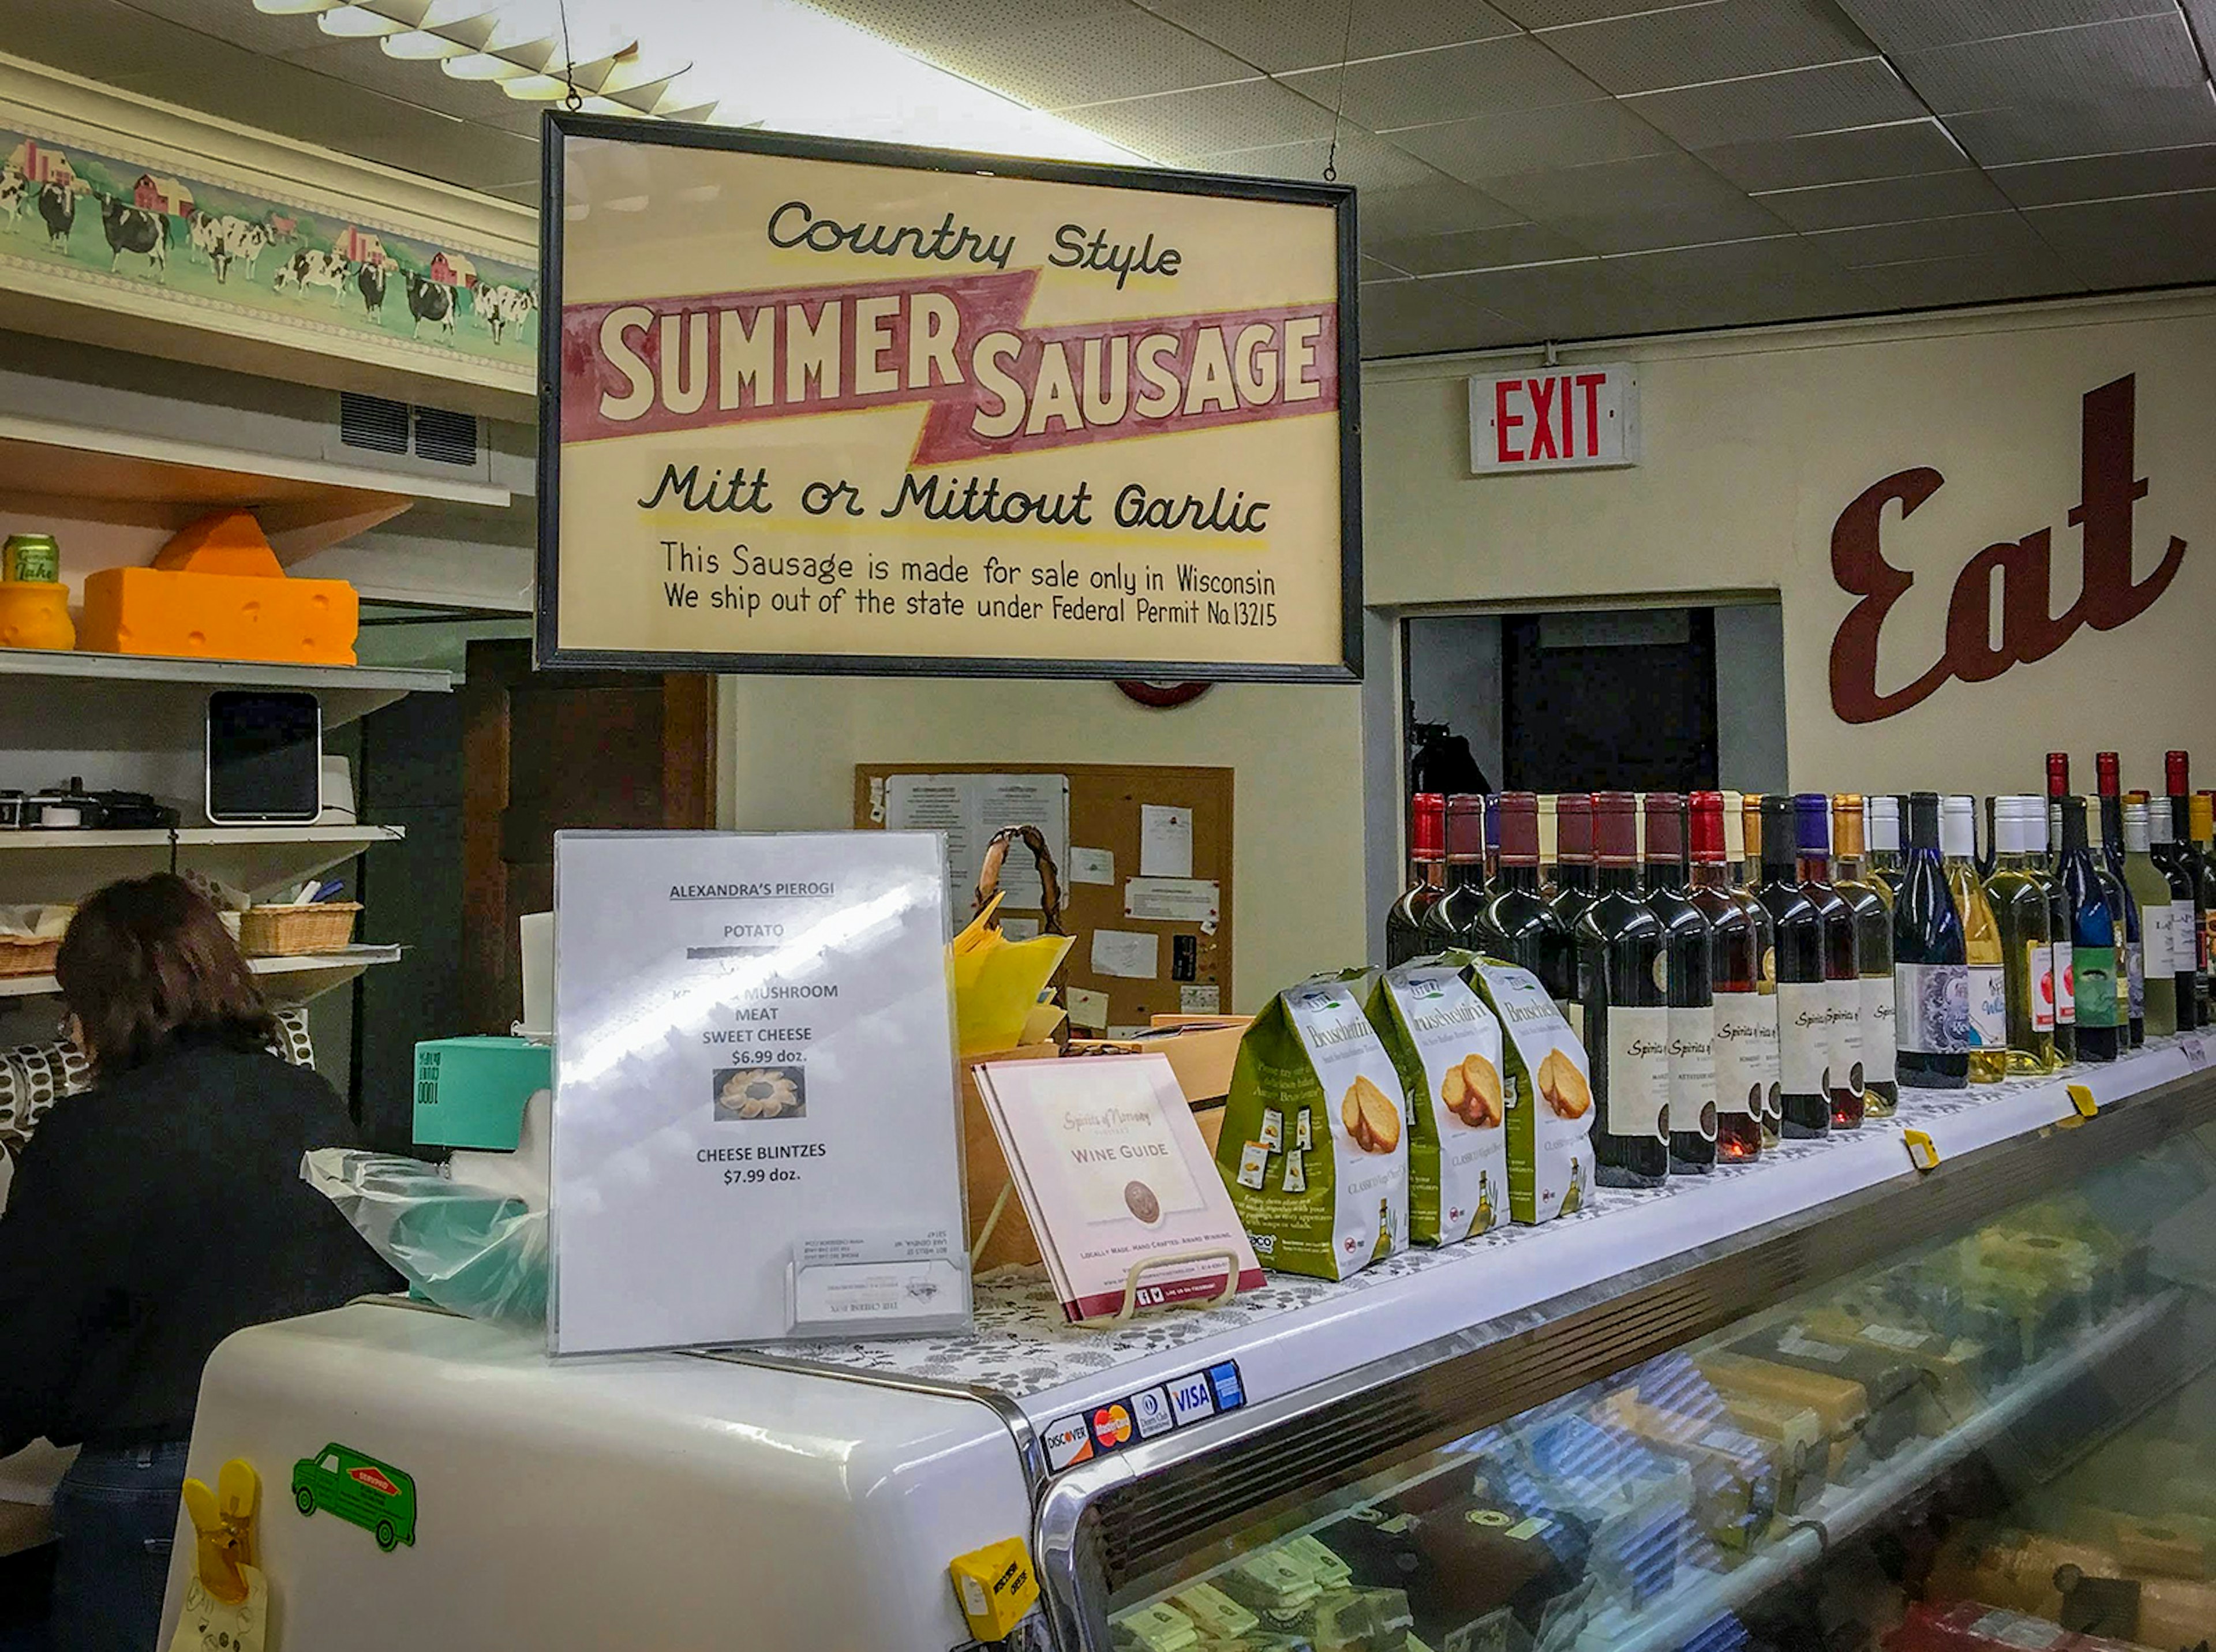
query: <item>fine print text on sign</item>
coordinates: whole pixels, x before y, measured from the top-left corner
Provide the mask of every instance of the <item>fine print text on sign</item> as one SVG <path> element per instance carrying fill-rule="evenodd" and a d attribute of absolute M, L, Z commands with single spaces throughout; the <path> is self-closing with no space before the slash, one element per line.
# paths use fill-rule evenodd
<path fill-rule="evenodd" d="M 549 121 L 547 385 L 542 426 L 539 658 L 557 663 L 1028 675 L 1345 679 L 1357 673 L 1359 580 L 1351 295 L 1341 285 L 1351 242 L 1351 192 L 1328 186 L 1222 180 L 557 115 Z"/>
<path fill-rule="evenodd" d="M 1622 467 L 1637 464 L 1640 457 L 1638 385 L 1633 364 L 1617 363 L 1543 367 L 1473 378 L 1468 381 L 1472 471 L 1481 475 L 1536 470 Z"/>

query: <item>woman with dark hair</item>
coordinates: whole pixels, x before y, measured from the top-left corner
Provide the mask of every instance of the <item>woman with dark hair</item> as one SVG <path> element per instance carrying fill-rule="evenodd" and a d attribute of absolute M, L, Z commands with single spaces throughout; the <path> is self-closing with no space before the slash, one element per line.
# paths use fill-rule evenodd
<path fill-rule="evenodd" d="M 0 1457 L 40 1438 L 83 1447 L 57 1491 L 53 1518 L 59 1543 L 49 1635 L 55 1652 L 155 1647 L 202 1365 L 221 1340 L 249 1325 L 333 1307 L 366 1292 L 393 1288 L 392 1275 L 299 1173 L 305 1151 L 354 1143 L 354 1128 L 325 1081 L 271 1052 L 274 1022 L 240 952 L 211 906 L 179 877 L 165 874 L 111 884 L 82 904 L 62 941 L 56 970 L 74 1036 L 93 1064 L 93 1087 L 56 1105 L 22 1152 L 0 1234 Z"/>

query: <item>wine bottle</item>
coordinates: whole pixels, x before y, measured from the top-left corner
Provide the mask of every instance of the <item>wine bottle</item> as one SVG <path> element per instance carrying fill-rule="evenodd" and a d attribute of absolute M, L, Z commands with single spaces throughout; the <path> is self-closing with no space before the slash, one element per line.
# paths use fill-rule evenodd
<path fill-rule="evenodd" d="M 2120 879 L 2123 878 L 2127 851 L 2124 839 L 2124 801 L 2121 787 L 2120 754 L 2114 751 L 2096 752 L 2096 756 L 2100 855 L 2096 858 Z"/>
<path fill-rule="evenodd" d="M 1572 936 L 1540 889 L 1537 797 L 1530 792 L 1499 793 L 1499 874 L 1476 927 L 1481 949 L 1525 968 L 1537 979 L 1560 1007 L 1575 998 L 1577 976 Z"/>
<path fill-rule="evenodd" d="M 1386 924 L 1386 954 L 1389 967 L 1422 955 L 1424 949 L 1420 931 L 1422 919 L 1444 892 L 1444 797 L 1441 794 L 1427 793 L 1415 795 L 1411 805 L 1411 883 L 1388 911 Z"/>
<path fill-rule="evenodd" d="M 1668 1010 L 1664 981 L 1665 931 L 1641 897 L 1639 880 L 1636 799 L 1629 791 L 1606 791 L 1592 795 L 1593 844 L 1597 893 L 1576 927 L 1585 1041 L 1598 1116 L 1595 1141 L 1597 1182 L 1605 1187 L 1659 1188 L 1668 1176 Z"/>
<path fill-rule="evenodd" d="M 2121 1053 L 2144 1043 L 2144 980 L 2141 959 L 2141 940 L 2137 905 L 2122 880 L 2110 869 L 2103 841 L 2095 836 L 2098 817 L 2094 799 L 2088 799 L 2089 850 L 2117 930 L 2115 971 Z"/>
<path fill-rule="evenodd" d="M 1830 799 L 1827 794 L 1810 793 L 1795 795 L 1799 871 L 1805 891 L 1818 908 L 1823 922 L 1827 1021 L 1831 1032 L 1825 1077 L 1833 1130 L 1859 1128 L 1866 1108 L 1858 955 L 1855 916 L 1831 882 L 1830 867 Z"/>
<path fill-rule="evenodd" d="M 2197 859 L 2201 875 L 2199 897 L 2194 903 L 2196 912 L 2206 912 L 2194 947 L 2196 961 L 2195 1026 L 2207 1026 L 2211 1018 L 2210 1004 L 2200 999 L 2201 982 L 2210 978 L 2198 967 L 2201 960 L 2212 960 L 2212 949 L 2216 949 L 2216 791 L 2201 790 L 2192 794 L 2188 804 L 2190 826 L 2186 841 L 2192 846 L 2192 856 L 2180 857 L 2185 864 Z"/>
<path fill-rule="evenodd" d="M 1764 795 L 1759 793 L 1742 793 L 1741 797 L 1741 836 L 1743 842 L 1743 860 L 1737 887 L 1750 890 L 1759 887 L 1764 881 L 1762 854 L 1762 826 Z"/>
<path fill-rule="evenodd" d="M 1737 817 L 1727 794 L 1697 790 L 1690 800 L 1690 871 L 1686 899 L 1708 920 L 1711 929 L 1710 967 L 1714 1043 L 1717 1157 L 1728 1164 L 1757 1158 L 1764 1144 L 1763 1123 L 1779 1087 L 1776 993 L 1761 991 L 1766 912 L 1733 886 L 1730 870 L 1730 829 Z"/>
<path fill-rule="evenodd" d="M 1744 793 L 1727 789 L 1717 793 L 1721 801 L 1721 829 L 1723 835 L 1725 875 L 1729 887 L 1738 887 L 1750 881 L 1750 870 L 1746 864 L 1744 814 Z M 1691 809 L 1693 795 L 1689 797 L 1688 823 L 1689 844 L 1691 840 Z"/>
<path fill-rule="evenodd" d="M 1573 930 L 1595 894 L 1592 855 L 1591 795 L 1586 793 L 1560 793 L 1556 798 L 1557 838 L 1556 893 L 1551 899 L 1566 927 Z"/>
<path fill-rule="evenodd" d="M 2059 821 L 2059 801 L 2036 798 L 2022 812 L 2022 825 L 2031 869 L 2041 883 L 2048 902 L 2055 1022 L 2053 1035 L 2056 1061 L 2065 1066 L 2077 1061 L 2073 928 L 2068 899 L 2059 875 L 2059 831 L 2051 850 L 2048 834 L 2049 810 Z"/>
<path fill-rule="evenodd" d="M 1558 892 L 1557 797 L 1553 794 L 1538 794 L 1537 798 L 1537 814 L 1540 850 L 1541 892 L 1550 902 Z"/>
<path fill-rule="evenodd" d="M 1966 950 L 1970 1056 L 1968 1076 L 1973 1084 L 1996 1083 L 2006 1076 L 2007 1029 L 2004 964 L 1998 928 L 1974 864 L 1976 800 L 1965 795 L 1942 797 L 1941 832 L 1942 857 L 1954 903 L 1961 921 Z"/>
<path fill-rule="evenodd" d="M 2115 927 L 2104 887 L 2088 846 L 2085 800 L 2071 794 L 2059 799 L 2064 832 L 2059 874 L 2064 901 L 2071 918 L 2078 1059 L 2089 1061 L 2112 1062 L 2120 1055 L 2126 1025 L 2120 1016 L 2117 998 Z"/>
<path fill-rule="evenodd" d="M 1487 898 L 1483 863 L 1483 796 L 1476 794 L 1452 794 L 1446 796 L 1444 807 L 1445 888 L 1419 922 L 1421 952 L 1427 954 L 1468 945 L 1472 926 Z"/>
<path fill-rule="evenodd" d="M 2053 869 L 2059 875 L 2060 868 L 2064 838 L 2061 818 L 2061 800 L 2069 794 L 2069 758 L 2065 752 L 2050 752 L 2047 754 L 2048 838 L 2053 858 Z"/>
<path fill-rule="evenodd" d="M 1780 1035 L 1780 1133 L 1791 1139 L 1827 1136 L 1832 1125 L 1828 1074 L 1832 1049 L 1830 989 L 1825 979 L 1825 929 L 1823 913 L 1804 887 L 1800 876 L 1794 797 L 1788 795 L 1771 795 L 1762 798 L 1758 844 L 1764 878 L 1757 896 L 1771 918 L 1771 974 L 1775 981 Z"/>
<path fill-rule="evenodd" d="M 1768 1038 L 1770 1076 L 1760 1117 L 1763 1149 L 1774 1149 L 1781 1144 L 1782 1126 L 1782 1084 L 1779 1053 L 1779 1026 L 1775 922 L 1769 908 L 1757 896 L 1764 880 L 1761 845 L 1761 794 L 1743 795 L 1739 831 L 1744 844 L 1740 873 L 1733 882 L 1733 894 L 1737 903 L 1755 919 L 1758 933 L 1757 994 L 1767 1003 L 1757 1029 Z"/>
<path fill-rule="evenodd" d="M 2043 822 L 2043 803 L 2035 796 L 2011 795 L 1995 799 L 1995 870 L 1986 881 L 1985 894 L 2000 933 L 2004 967 L 2008 1071 L 2013 1074 L 2046 1074 L 2062 1065 L 2053 1046 L 2054 998 L 2049 892 L 2031 854 L 2028 825 L 2034 815 Z"/>
<path fill-rule="evenodd" d="M 1485 876 L 1489 887 L 1498 873 L 1499 842 L 1499 793 L 1487 793 L 1485 796 Z"/>
<path fill-rule="evenodd" d="M 1664 973 L 1669 1037 L 1669 1169 L 1674 1174 L 1696 1174 L 1712 1171 L 1718 1158 L 1719 1113 L 1713 983 L 1713 927 L 1705 913 L 1690 900 L 1684 799 L 1675 792 L 1648 792 L 1643 800 L 1646 904 L 1665 929 Z"/>
<path fill-rule="evenodd" d="M 1898 1078 L 1903 1088 L 1959 1089 L 1967 1086 L 1969 1066 L 1969 988 L 1964 931 L 1941 853 L 1941 800 L 1934 792 L 1910 794 L 1908 845 L 1905 852 L 1902 881 L 1895 900 L 1893 935 Z"/>
<path fill-rule="evenodd" d="M 2183 840 L 2176 852 L 2192 874 L 2195 884 L 2194 914 L 2196 933 L 2194 1028 L 2207 1025 L 2210 1020 L 2212 948 L 2216 948 L 2216 935 L 2212 935 L 2212 921 L 2216 921 L 2216 862 L 2201 855 L 2192 838 L 2188 758 L 2187 752 L 2176 750 L 2166 753 L 2165 770 L 2174 838 Z"/>
<path fill-rule="evenodd" d="M 1889 912 L 1899 887 L 1903 872 L 1901 823 L 1899 798 L 1887 795 L 1871 795 L 1865 801 L 1865 812 L 1868 875 L 1884 890 Z"/>
<path fill-rule="evenodd" d="M 1851 912 L 1855 923 L 1865 1113 L 1872 1116 L 1890 1116 L 1896 1111 L 1898 1097 L 1890 891 L 1866 874 L 1864 854 L 1865 810 L 1861 794 L 1836 794 L 1832 799 L 1833 832 L 1831 884 Z"/>
<path fill-rule="evenodd" d="M 2155 814 L 2162 815 L 2163 849 L 2170 850 L 2168 803 L 2152 806 L 2145 795 L 2136 793 L 2121 803 L 2125 847 L 2124 878 L 2139 910 L 2141 940 L 2143 1024 L 2145 1034 L 2164 1037 L 2178 1031 L 2182 956 L 2177 945 L 2176 897 L 2182 894 L 2189 920 L 2190 882 L 2181 872 L 2174 888 L 2169 869 L 2176 861 L 2166 851 L 2160 864 L 2153 858 Z M 2183 1001 L 2190 1004 L 2194 979 L 2190 966 L 2182 973 Z"/>

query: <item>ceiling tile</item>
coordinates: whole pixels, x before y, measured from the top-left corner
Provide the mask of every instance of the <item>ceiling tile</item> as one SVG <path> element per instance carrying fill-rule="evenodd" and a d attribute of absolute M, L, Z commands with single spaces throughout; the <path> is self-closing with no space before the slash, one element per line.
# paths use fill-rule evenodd
<path fill-rule="evenodd" d="M 1066 118 L 1139 152 L 1169 162 L 1190 161 L 1196 157 L 1331 138 L 1333 113 L 1270 79 L 1258 78 L 1227 86 L 1125 99 L 1066 111 Z"/>
<path fill-rule="evenodd" d="M 1973 166 L 1938 122 L 1929 117 L 1878 126 L 1785 138 L 1727 144 L 1701 150 L 1700 159 L 1741 187 L 1756 192 L 1970 169 Z"/>
<path fill-rule="evenodd" d="M 2024 215 L 2042 237 L 2094 288 L 2106 288 L 2207 280 L 2216 276 L 2216 189 L 2121 200 L 2077 203 L 2028 210 Z"/>
<path fill-rule="evenodd" d="M 1443 302 L 1480 305 L 1500 315 L 1518 329 L 1519 341 L 1627 335 L 1665 326 L 1653 287 L 1633 267 L 1605 260 L 1587 262 L 1489 272 L 1419 283 L 1419 290 Z"/>
<path fill-rule="evenodd" d="M 1349 6 L 1341 0 L 1139 0 L 1140 4 L 1259 68 L 1278 73 L 1413 51 L 1515 34 L 1517 24 L 1480 0 L 1392 0 L 1392 3 Z"/>
<path fill-rule="evenodd" d="M 1653 0 L 1495 0 L 1499 9 L 1527 28 L 1536 29 L 1622 17 L 1672 7 L 1667 0 L 1659 8 Z M 1707 4 L 1708 0 L 1677 0 L 1678 6 L 1696 7 Z"/>
<path fill-rule="evenodd" d="M 1688 147 L 1697 149 L 1749 140 L 1772 139 L 1909 120 L 1929 112 L 1881 59 L 1871 59 L 1640 95 L 1628 100 L 1637 114 Z"/>
<path fill-rule="evenodd" d="M 1382 243 L 1506 225 L 1525 221 L 1527 215 L 1471 186 L 1434 174 L 1428 182 L 1400 188 L 1362 193 L 1357 200 L 1357 222 L 1364 237 Z"/>
<path fill-rule="evenodd" d="M 1945 126 L 1972 157 L 1987 167 L 2216 143 L 2216 101 L 2205 88 L 2154 89 L 2097 101 L 2028 102 L 2005 108 L 1977 111 L 1946 117 Z"/>
<path fill-rule="evenodd" d="M 1808 244 L 1842 266 L 1855 267 L 1966 256 L 2052 258 L 2052 249 L 2025 219 L 2010 209 L 1910 222 L 1865 225 L 1815 232 L 1806 236 Z"/>
<path fill-rule="evenodd" d="M 1404 187 L 1436 180 L 1439 173 L 1425 162 L 1358 127 L 1348 126 L 1340 131 L 1335 150 L 1327 136 L 1293 144 L 1230 150 L 1195 157 L 1195 163 L 1204 170 L 1310 181 L 1320 180 L 1327 162 L 1334 165 L 1339 180 L 1365 191 Z"/>
<path fill-rule="evenodd" d="M 1901 310 L 1932 308 L 2049 296 L 2085 291 L 2087 283 L 2050 252 L 2036 257 L 1975 255 L 1917 261 L 1863 268 L 1856 273 L 1880 297 L 1887 308 Z"/>
<path fill-rule="evenodd" d="M 2184 17 L 2173 6 L 2163 15 L 1981 41 L 1894 56 L 1898 70 L 1935 113 L 1941 116 L 2047 100 L 2069 101 L 2204 85 L 2207 76 Z"/>
<path fill-rule="evenodd" d="M 1974 169 L 1819 187 L 1760 194 L 1757 199 L 1784 222 L 1804 231 L 1982 212 L 2007 212 L 2011 204 L 1987 177 Z"/>
<path fill-rule="evenodd" d="M 1488 192 L 1536 222 L 1547 224 L 1605 254 L 1783 234 L 1788 226 L 1761 206 L 1686 155 L 1677 153 L 1555 171 L 1543 171 L 1488 181 Z"/>
<path fill-rule="evenodd" d="M 1820 0 L 1709 0 L 1707 3 L 1553 29 L 1539 36 L 1550 49 L 1609 91 L 1622 94 L 1679 87 L 1845 61 L 1871 55 L 1872 46 Z"/>
<path fill-rule="evenodd" d="M 1585 165 L 1674 151 L 1677 144 L 1612 98 L 1539 109 L 1517 111 L 1395 132 L 1392 142 L 1454 176 L 1480 183 L 1487 178 L 1549 169 Z"/>
<path fill-rule="evenodd" d="M 1863 31 L 1888 53 L 1906 52 L 1955 44 L 2153 14 L 2165 9 L 2159 0 L 1839 0 L 1842 8 Z"/>
<path fill-rule="evenodd" d="M 2003 192 L 2020 206 L 2033 206 L 2216 187 L 2216 143 L 2176 148 L 1990 168 L 1990 175 Z"/>
<path fill-rule="evenodd" d="M 1560 105 L 1600 98 L 1605 93 L 1530 36 L 1518 35 L 1349 65 L 1344 76 L 1344 106 L 1348 117 L 1380 132 L 1499 112 Z M 1333 67 L 1285 77 L 1285 83 L 1329 107 L 1339 92 L 1340 72 Z"/>
<path fill-rule="evenodd" d="M 1477 349 L 1525 341 L 1535 336 L 1526 324 L 1515 322 L 1473 298 L 1465 286 L 1469 278 L 1449 278 L 1440 281 L 1403 281 L 1363 285 L 1359 292 L 1357 323 L 1362 356 L 1366 359 Z"/>
<path fill-rule="evenodd" d="M 1616 268 L 1632 267 L 1672 318 L 1672 327 L 1721 327 L 1856 312 L 1872 308 L 1875 299 L 1856 272 L 1843 269 L 1798 237 L 1786 236 L 1770 240 L 1681 249 L 1609 262 Z"/>
<path fill-rule="evenodd" d="M 963 0 L 958 26 L 941 28 L 910 46 L 919 57 L 1028 103 L 1048 109 L 1226 83 L 1253 77 L 1253 66 L 1170 22 L 1120 0 L 1074 6 L 1062 0 Z"/>
<path fill-rule="evenodd" d="M 1552 228 L 1529 223 L 1453 233 L 1364 242 L 1369 251 L 1400 269 L 1428 275 L 1554 261 L 1590 256 L 1594 250 Z"/>

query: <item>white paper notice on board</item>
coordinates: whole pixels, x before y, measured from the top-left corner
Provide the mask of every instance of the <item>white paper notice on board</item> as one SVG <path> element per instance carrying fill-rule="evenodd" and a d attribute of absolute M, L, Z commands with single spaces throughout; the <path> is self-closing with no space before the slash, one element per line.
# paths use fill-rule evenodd
<path fill-rule="evenodd" d="M 1111 1001 L 1108 993 L 1084 988 L 1071 986 L 1066 990 L 1068 1017 L 1072 1026 L 1096 1031 L 1106 1027 L 1111 1011 Z"/>
<path fill-rule="evenodd" d="M 1068 867 L 1068 881 L 1074 884 L 1112 885 L 1115 881 L 1114 854 L 1111 851 L 1073 845 L 1069 852 Z"/>
<path fill-rule="evenodd" d="M 1124 886 L 1124 916 L 1133 919 L 1191 923 L 1212 930 L 1220 916 L 1220 891 L 1217 881 L 1173 877 L 1143 877 L 1130 880 Z"/>
<path fill-rule="evenodd" d="M 1181 984 L 1179 990 L 1179 1011 L 1184 1014 L 1216 1014 L 1221 1011 L 1221 988 L 1217 984 Z"/>
<path fill-rule="evenodd" d="M 1154 980 L 1159 977 L 1160 936 L 1151 933 L 1121 931 L 1103 929 L 1093 931 L 1090 957 L 1092 973 L 1099 975 L 1139 980 Z"/>
<path fill-rule="evenodd" d="M 1025 917 L 1008 917 L 997 919 L 1000 930 L 1004 939 L 1011 943 L 1019 943 L 1038 938 L 1043 930 L 1042 919 Z"/>
<path fill-rule="evenodd" d="M 968 1327 L 970 1312 L 946 940 L 943 844 L 933 834 L 870 832 L 773 834 L 563 832 L 556 835 L 557 1056 L 552 1125 L 551 1349 L 561 1354 L 752 1342 L 829 1333 L 877 1336 Z"/>
<path fill-rule="evenodd" d="M 1192 875 L 1192 818 L 1191 809 L 1181 807 L 1142 805 L 1141 877 L 1190 878 Z"/>
<path fill-rule="evenodd" d="M 1069 785 L 1067 775 L 896 774 L 887 779 L 884 824 L 889 831 L 940 831 L 946 838 L 946 878 L 950 910 L 965 918 L 970 912 L 988 843 L 994 833 L 1006 826 L 1031 825 L 1039 828 L 1058 867 L 1069 864 L 1068 826 Z M 1005 857 L 999 886 L 1005 893 L 1002 911 L 1043 911 L 1043 887 L 1030 851 L 1015 845 Z"/>

